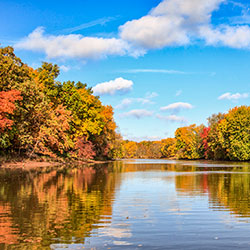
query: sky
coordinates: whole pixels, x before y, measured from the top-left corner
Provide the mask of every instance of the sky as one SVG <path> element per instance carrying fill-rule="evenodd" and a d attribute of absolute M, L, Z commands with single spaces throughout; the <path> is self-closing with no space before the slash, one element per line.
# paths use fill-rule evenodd
<path fill-rule="evenodd" d="M 44 61 L 58 64 L 60 68 L 59 81 L 81 81 L 93 89 L 95 95 L 99 96 L 103 104 L 113 106 L 115 120 L 124 139 L 140 141 L 145 140 L 158 140 L 169 137 L 173 137 L 176 128 L 193 124 L 202 124 L 207 125 L 207 118 L 215 113 L 226 112 L 232 107 L 250 104 L 250 2 L 246 0 L 237 1 L 225 0 L 91 0 L 55 1 L 0 0 L 0 46 L 14 46 L 16 55 L 31 67 L 38 68 Z"/>

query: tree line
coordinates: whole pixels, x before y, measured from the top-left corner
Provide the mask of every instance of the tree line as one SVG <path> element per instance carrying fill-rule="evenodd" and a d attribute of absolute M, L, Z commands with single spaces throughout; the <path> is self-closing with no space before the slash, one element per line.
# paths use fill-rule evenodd
<path fill-rule="evenodd" d="M 235 107 L 224 114 L 222 113 L 214 114 L 208 118 L 208 126 L 191 124 L 193 125 L 178 128 L 175 132 L 175 137 L 161 140 L 162 141 L 148 142 L 144 141 L 139 143 L 130 141 L 123 142 L 123 150 L 125 158 L 164 158 L 187 159 L 200 159 L 223 160 L 248 161 L 250 160 L 250 106 L 242 106 L 238 107 Z"/>
<path fill-rule="evenodd" d="M 235 107 L 224 114 L 215 114 L 208 118 L 208 126 L 200 125 L 192 125 L 178 128 L 175 132 L 175 137 L 164 139 L 160 141 L 147 141 L 137 142 L 125 140 L 116 131 L 117 126 L 113 117 L 113 108 L 102 104 L 98 97 L 93 95 L 93 91 L 84 83 L 71 81 L 61 82 L 56 80 L 59 74 L 59 66 L 45 62 L 36 70 L 24 63 L 16 56 L 12 47 L 0 47 L 0 155 L 22 155 L 30 157 L 47 156 L 55 158 L 98 159 L 139 158 L 163 158 L 190 159 L 236 160 L 245 161 L 250 160 L 250 106 Z"/>
<path fill-rule="evenodd" d="M 102 104 L 98 97 L 94 96 L 92 91 L 85 83 L 71 81 L 61 82 L 56 80 L 59 74 L 59 66 L 44 62 L 38 69 L 34 69 L 24 63 L 16 56 L 12 47 L 0 47 L 0 155 L 24 155 L 29 157 L 45 155 L 53 158 L 64 157 L 88 159 L 97 158 L 115 158 L 119 149 L 119 143 L 116 142 L 119 135 L 115 132 L 116 128 L 116 124 L 113 118 L 113 110 L 111 106 L 106 106 Z"/>

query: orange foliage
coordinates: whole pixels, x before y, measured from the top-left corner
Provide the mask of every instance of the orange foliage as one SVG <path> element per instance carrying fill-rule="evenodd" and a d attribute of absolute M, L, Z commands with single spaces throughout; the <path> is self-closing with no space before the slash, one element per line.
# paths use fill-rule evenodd
<path fill-rule="evenodd" d="M 9 115 L 13 114 L 15 109 L 16 109 L 15 102 L 18 100 L 22 100 L 22 98 L 19 91 L 15 90 L 12 90 L 8 91 L 1 91 L 0 94 L 0 132 L 3 132 L 6 128 L 9 129 L 10 129 L 13 123 L 13 121 L 8 118 L 8 114 Z"/>

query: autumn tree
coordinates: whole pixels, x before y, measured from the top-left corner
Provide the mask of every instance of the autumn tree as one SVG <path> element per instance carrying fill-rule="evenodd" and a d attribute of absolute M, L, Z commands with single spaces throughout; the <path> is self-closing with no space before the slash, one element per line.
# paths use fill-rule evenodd
<path fill-rule="evenodd" d="M 125 141 L 124 144 L 124 157 L 127 158 L 135 158 L 137 154 L 137 151 L 138 147 L 136 142 L 132 141 Z"/>
<path fill-rule="evenodd" d="M 110 145 L 109 154 L 109 158 L 116 159 L 122 159 L 124 156 L 124 150 L 123 139 L 120 133 L 119 133 L 115 131 L 114 138 L 111 140 Z"/>
<path fill-rule="evenodd" d="M 178 158 L 183 159 L 198 159 L 203 158 L 203 152 L 202 139 L 200 136 L 200 134 L 204 126 L 197 126 L 195 124 L 185 127 L 178 128 L 175 133 L 176 142 L 177 156 Z"/>
<path fill-rule="evenodd" d="M 230 160 L 236 160 L 245 161 L 250 160 L 250 106 L 242 106 L 240 107 L 236 107 L 230 110 L 221 121 L 218 126 L 218 133 L 219 141 L 226 152 Z"/>
<path fill-rule="evenodd" d="M 209 142 L 210 136 L 209 138 L 210 127 L 204 127 L 201 132 L 200 134 L 200 138 L 201 137 L 204 150 L 204 155 L 205 159 L 209 159 L 210 158 L 212 153 L 211 150 L 210 145 L 209 147 Z"/>
<path fill-rule="evenodd" d="M 177 152 L 176 145 L 176 139 L 174 138 L 168 138 L 161 141 L 162 144 L 161 151 L 161 152 L 163 156 L 164 157 L 168 158 L 172 157 L 176 157 L 175 156 Z"/>
<path fill-rule="evenodd" d="M 219 139 L 218 126 L 219 124 L 225 116 L 225 114 L 221 113 L 217 113 L 219 114 L 214 114 L 207 119 L 208 121 L 208 129 L 206 138 L 204 138 L 205 134 L 203 134 L 203 139 L 205 143 L 206 140 L 207 145 L 205 150 L 206 152 L 206 158 L 209 159 L 221 160 L 225 160 L 227 156 L 225 149 L 222 146 Z"/>
<path fill-rule="evenodd" d="M 22 98 L 19 91 L 15 90 L 12 90 L 8 91 L 1 91 L 0 94 L 0 133 L 1 133 L 6 129 L 10 129 L 13 123 L 13 120 L 9 119 L 9 115 L 13 115 L 16 108 L 15 102 L 19 100 L 19 101 L 23 99 Z"/>
<path fill-rule="evenodd" d="M 8 46 L 8 47 L 0 48 L 0 91 L 5 91 L 15 89 L 18 84 L 28 80 L 30 80 L 29 67 L 21 61 L 21 59 L 17 57 L 14 53 L 14 49 L 12 47 Z"/>
<path fill-rule="evenodd" d="M 57 98 L 59 93 L 60 83 L 61 82 L 56 82 L 56 78 L 59 76 L 60 70 L 59 72 L 59 68 L 55 63 L 54 65 L 50 63 L 44 62 L 43 62 L 42 66 L 38 68 L 38 69 L 34 71 L 34 80 L 38 83 L 40 88 L 46 96 L 48 98 L 54 103 L 57 104 L 58 102 Z"/>
<path fill-rule="evenodd" d="M 33 149 L 32 153 L 37 153 L 50 156 L 51 157 L 62 156 L 68 152 L 69 150 L 73 148 L 73 142 L 71 141 L 68 133 L 69 129 L 69 122 L 71 118 L 70 111 L 66 110 L 62 105 L 60 105 L 54 109 L 53 107 L 50 107 L 45 114 L 46 118 L 42 124 L 39 124 L 39 129 L 37 135 L 34 136 L 32 146 L 33 144 Z"/>
<path fill-rule="evenodd" d="M 75 148 L 77 151 L 77 155 L 79 158 L 88 159 L 94 159 L 92 158 L 96 155 L 93 143 L 91 141 L 87 140 L 87 138 L 85 135 L 84 137 L 78 138 L 77 142 L 76 140 Z"/>
<path fill-rule="evenodd" d="M 1 91 L 0 94 L 0 148 L 6 148 L 10 146 L 11 134 L 13 134 L 7 131 L 11 129 L 14 122 L 13 119 L 14 111 L 16 110 L 16 106 L 15 102 L 20 100 L 21 102 L 22 98 L 19 91 L 15 90 L 10 90 L 8 91 Z"/>

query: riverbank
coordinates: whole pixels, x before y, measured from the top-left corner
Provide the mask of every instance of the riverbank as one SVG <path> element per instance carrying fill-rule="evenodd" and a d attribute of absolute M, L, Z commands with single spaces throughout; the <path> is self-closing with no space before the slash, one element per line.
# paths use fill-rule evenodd
<path fill-rule="evenodd" d="M 86 165 L 101 164 L 110 162 L 113 160 L 105 160 L 101 161 L 93 160 L 77 160 L 57 161 L 51 161 L 51 159 L 36 159 L 32 160 L 28 159 L 25 159 L 21 160 L 14 160 L 7 162 L 0 162 L 0 168 L 4 168 L 19 169 L 23 169 L 27 170 L 41 168 L 53 167 L 67 165 L 71 164 L 76 165 Z"/>

